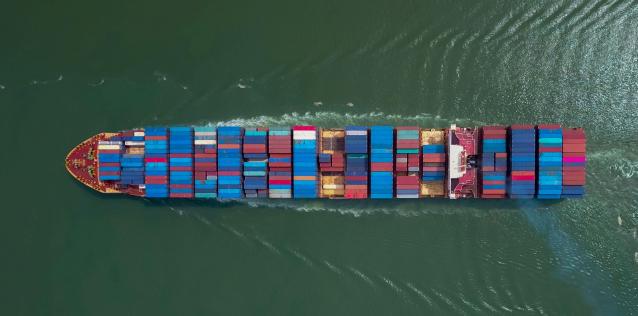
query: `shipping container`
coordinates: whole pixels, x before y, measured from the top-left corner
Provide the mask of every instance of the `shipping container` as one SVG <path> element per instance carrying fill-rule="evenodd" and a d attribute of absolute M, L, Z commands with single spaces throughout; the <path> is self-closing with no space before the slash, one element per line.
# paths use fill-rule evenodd
<path fill-rule="evenodd" d="M 421 197 L 427 197 L 432 198 L 439 197 L 444 197 L 446 193 L 445 188 L 446 162 L 447 157 L 446 148 L 446 133 L 445 129 L 421 129 L 422 167 L 422 174 L 420 190 Z"/>
<path fill-rule="evenodd" d="M 563 159 L 562 158 L 563 136 L 561 126 L 556 124 L 537 125 L 537 141 L 538 149 L 537 153 L 538 171 L 536 182 L 537 193 L 536 197 L 540 199 L 560 199 L 562 192 L 562 183 L 563 179 L 562 170 Z"/>
<path fill-rule="evenodd" d="M 561 198 L 579 198 L 583 196 L 585 192 L 584 188 L 586 175 L 585 171 L 586 165 L 586 139 L 584 130 L 581 128 L 563 128 L 562 167 L 562 179 Z"/>
<path fill-rule="evenodd" d="M 481 191 L 481 197 L 485 198 L 498 199 L 505 198 L 507 193 L 506 184 L 506 180 L 508 168 L 508 158 L 506 145 L 507 143 L 507 128 L 503 126 L 484 126 L 481 130 Z"/>
<path fill-rule="evenodd" d="M 325 198 L 343 198 L 345 194 L 345 129 L 319 129 L 320 138 L 319 139 L 319 158 L 320 181 L 321 185 L 320 190 L 320 197 Z"/>
<path fill-rule="evenodd" d="M 268 132 L 268 128 L 248 128 L 244 130 L 243 149 L 243 184 L 244 194 L 246 198 L 268 197 L 268 152 L 267 148 Z"/>
<path fill-rule="evenodd" d="M 370 158 L 371 162 L 370 175 L 370 197 L 373 199 L 391 199 L 394 195 L 394 171 L 393 164 L 394 154 L 394 129 L 390 126 L 372 126 L 370 129 Z"/>
<path fill-rule="evenodd" d="M 317 135 L 317 128 L 313 126 L 293 126 L 293 194 L 294 198 L 316 198 L 319 196 L 318 191 L 318 176 Z"/>
<path fill-rule="evenodd" d="M 420 132 L 419 127 L 413 126 L 401 126 L 396 128 L 395 147 L 395 165 L 394 165 L 396 181 L 395 192 L 397 198 L 419 198 L 420 188 L 421 147 Z"/>
<path fill-rule="evenodd" d="M 220 126 L 217 130 L 217 149 L 218 161 L 217 166 L 218 170 L 217 182 L 218 180 L 217 190 L 218 198 L 223 200 L 230 199 L 239 199 L 243 197 L 242 178 L 242 157 L 241 148 L 242 144 L 243 128 L 236 126 Z"/>

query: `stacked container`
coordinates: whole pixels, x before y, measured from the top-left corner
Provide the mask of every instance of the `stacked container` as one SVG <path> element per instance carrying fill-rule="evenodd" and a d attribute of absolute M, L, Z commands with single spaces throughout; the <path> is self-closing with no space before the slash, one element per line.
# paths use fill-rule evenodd
<path fill-rule="evenodd" d="M 169 182 L 169 197 L 174 198 L 194 198 L 193 179 L 193 131 L 191 127 L 171 127 L 169 130 L 169 169 L 170 173 Z"/>
<path fill-rule="evenodd" d="M 562 162 L 563 140 L 562 129 L 560 125 L 551 124 L 537 125 L 538 133 L 538 168 L 537 197 L 540 199 L 560 199 L 562 192 Z"/>
<path fill-rule="evenodd" d="M 422 173 L 420 194 L 424 197 L 443 197 L 445 194 L 445 172 L 446 168 L 445 133 L 445 129 L 421 129 L 422 163 Z"/>
<path fill-rule="evenodd" d="M 563 131 L 563 145 L 562 156 L 563 162 L 562 197 L 567 198 L 579 198 L 584 195 L 585 175 L 586 153 L 586 140 L 584 130 L 581 128 L 565 128 Z"/>
<path fill-rule="evenodd" d="M 291 134 L 290 128 L 271 128 L 268 133 L 269 172 L 268 175 L 268 198 L 292 198 L 292 157 Z"/>
<path fill-rule="evenodd" d="M 320 197 L 335 198 L 339 198 L 344 197 L 345 180 L 344 175 L 345 130 L 341 129 L 320 129 L 320 145 L 319 162 L 321 185 Z"/>
<path fill-rule="evenodd" d="M 394 175 L 393 170 L 393 153 L 394 129 L 390 126 L 372 126 L 370 130 L 371 148 L 371 156 L 370 181 L 371 189 L 370 197 L 373 199 L 391 199 L 393 196 Z"/>
<path fill-rule="evenodd" d="M 506 194 L 507 158 L 506 142 L 507 132 L 506 127 L 498 126 L 484 126 L 482 129 L 482 165 L 481 169 L 482 179 L 482 198 L 505 198 Z"/>
<path fill-rule="evenodd" d="M 344 197 L 350 199 L 364 199 L 368 197 L 368 166 L 369 162 L 368 155 L 368 128 L 361 126 L 347 126 L 345 130 L 345 145 L 346 159 L 345 182 L 345 190 Z"/>
<path fill-rule="evenodd" d="M 124 142 L 125 147 L 125 151 L 122 156 L 121 167 L 121 178 L 120 183 L 124 185 L 140 185 L 145 183 L 144 162 L 144 130 L 130 130 L 122 133 L 121 137 Z"/>
<path fill-rule="evenodd" d="M 162 127 L 158 128 L 146 127 L 145 132 L 145 196 L 151 198 L 164 198 L 168 197 L 168 161 L 167 156 L 168 152 L 167 133 L 167 129 Z"/>
<path fill-rule="evenodd" d="M 293 193 L 295 198 L 318 198 L 317 185 L 317 129 L 313 126 L 293 126 L 293 133 Z"/>
<path fill-rule="evenodd" d="M 533 125 L 512 125 L 510 133 L 511 140 L 510 143 L 510 177 L 509 194 L 510 198 L 533 198 L 535 194 L 536 172 L 536 131 Z"/>
<path fill-rule="evenodd" d="M 251 128 L 245 130 L 243 142 L 243 170 L 244 180 L 243 184 L 245 197 L 250 198 L 264 198 L 268 197 L 268 184 L 267 177 L 268 167 L 267 138 L 268 130 L 265 128 Z"/>
<path fill-rule="evenodd" d="M 217 132 L 218 142 L 218 198 L 223 199 L 239 199 L 243 197 L 242 184 L 242 155 L 241 151 L 242 139 L 242 128 L 237 126 L 224 126 L 218 128 Z"/>
<path fill-rule="evenodd" d="M 396 154 L 395 159 L 396 181 L 396 198 L 419 198 L 420 181 L 419 177 L 420 165 L 420 129 L 416 127 L 407 126 L 409 127 L 396 127 Z"/>
<path fill-rule="evenodd" d="M 122 141 L 99 141 L 97 150 L 98 158 L 98 181 L 116 181 L 121 179 L 121 161 Z"/>
<path fill-rule="evenodd" d="M 204 126 L 199 127 L 194 127 L 194 162 L 195 178 L 194 182 L 195 198 L 205 198 L 209 199 L 217 197 L 217 133 L 214 127 Z"/>

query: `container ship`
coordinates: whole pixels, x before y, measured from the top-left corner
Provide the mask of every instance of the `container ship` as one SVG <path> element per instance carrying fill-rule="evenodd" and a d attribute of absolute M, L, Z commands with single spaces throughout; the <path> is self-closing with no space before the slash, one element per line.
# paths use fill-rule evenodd
<path fill-rule="evenodd" d="M 98 192 L 112 194 L 125 194 L 153 199 L 175 198 L 232 200 L 258 198 L 287 199 L 426 199 L 437 198 L 460 199 L 476 198 L 493 199 L 547 199 L 578 198 L 584 195 L 586 155 L 586 138 L 583 128 L 566 128 L 554 124 L 501 126 L 426 128 L 415 126 L 347 126 L 343 128 L 321 128 L 314 126 L 301 126 L 270 128 L 263 127 L 247 128 L 236 126 L 200 126 L 150 127 L 111 133 L 101 133 L 86 140 L 71 150 L 65 161 L 66 168 L 75 179 Z"/>

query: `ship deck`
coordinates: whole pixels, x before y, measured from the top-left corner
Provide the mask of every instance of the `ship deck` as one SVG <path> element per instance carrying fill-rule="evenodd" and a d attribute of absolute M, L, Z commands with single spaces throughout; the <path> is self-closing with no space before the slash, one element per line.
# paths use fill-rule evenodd
<path fill-rule="evenodd" d="M 117 135 L 116 133 L 100 133 L 80 143 L 69 152 L 65 159 L 65 166 L 68 172 L 76 179 L 85 185 L 101 193 L 118 194 L 123 193 L 138 196 L 143 196 L 143 191 L 136 187 L 124 188 L 119 188 L 116 183 L 102 182 L 98 181 L 98 166 L 97 145 L 100 140 L 107 140 L 112 136 Z"/>

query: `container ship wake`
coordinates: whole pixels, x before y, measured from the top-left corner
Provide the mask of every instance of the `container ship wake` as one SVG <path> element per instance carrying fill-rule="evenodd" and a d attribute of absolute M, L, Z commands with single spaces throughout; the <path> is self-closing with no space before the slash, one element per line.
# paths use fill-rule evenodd
<path fill-rule="evenodd" d="M 229 200 L 249 198 L 336 199 L 448 198 L 525 199 L 533 198 L 546 199 L 575 198 L 584 196 L 586 153 L 586 138 L 583 128 L 563 128 L 559 124 L 487 126 L 465 128 L 454 125 L 444 129 L 424 128 L 413 126 L 347 126 L 343 128 L 321 128 L 313 126 L 297 126 L 281 128 L 246 128 L 235 126 L 212 127 L 204 126 L 150 127 L 113 133 L 101 133 L 82 142 L 69 153 L 65 161 L 66 168 L 74 178 L 101 193 L 124 194 L 149 198 L 192 198 Z"/>

